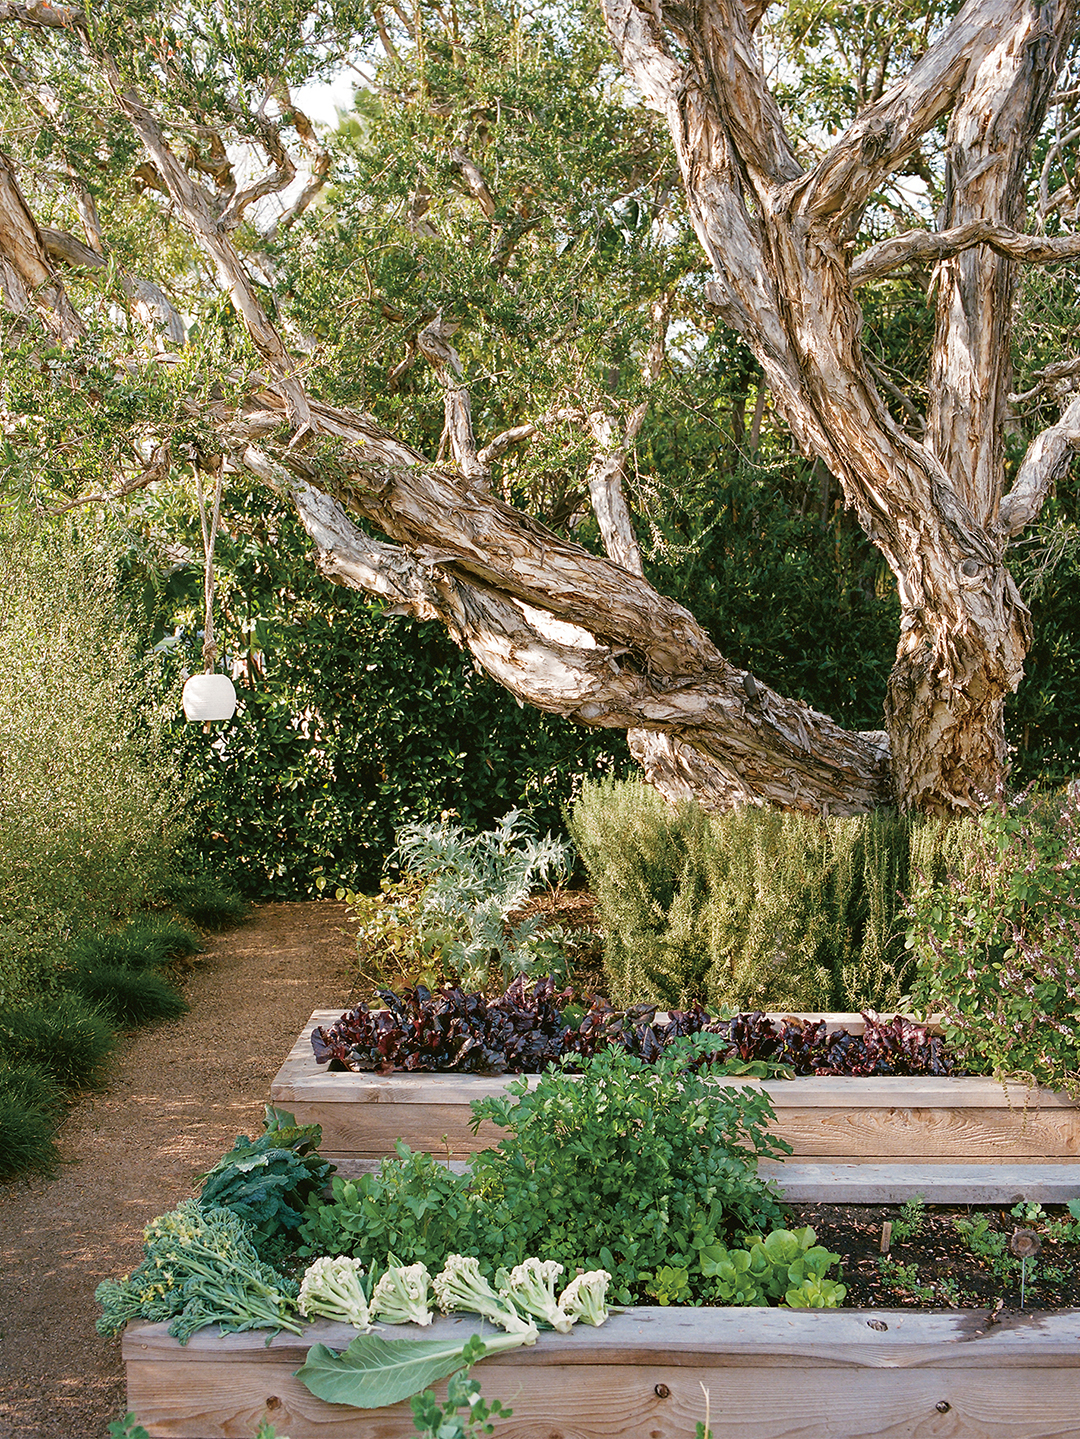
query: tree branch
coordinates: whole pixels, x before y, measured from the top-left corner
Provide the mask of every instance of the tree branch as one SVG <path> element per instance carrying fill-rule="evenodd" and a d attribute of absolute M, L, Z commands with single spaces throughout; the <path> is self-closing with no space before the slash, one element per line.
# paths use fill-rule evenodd
<path fill-rule="evenodd" d="M 148 329 L 160 329 L 175 348 L 182 348 L 186 342 L 186 329 L 183 319 L 164 292 L 155 283 L 120 272 L 116 275 L 119 285 L 126 298 L 131 302 L 137 316 Z M 103 255 L 83 244 L 69 233 L 46 228 L 40 230 L 45 249 L 50 259 L 62 262 L 76 269 L 102 270 L 107 268 L 107 262 Z"/>
<path fill-rule="evenodd" d="M 79 342 L 86 334 L 84 325 L 50 266 L 42 235 L 19 187 L 9 160 L 0 151 L 0 285 L 6 306 L 15 312 L 24 314 L 32 308 L 38 313 L 47 328 L 63 346 L 69 347 Z"/>
<path fill-rule="evenodd" d="M 1075 454 L 1080 448 L 1080 394 L 1065 409 L 1056 425 L 1041 432 L 1031 443 L 1020 466 L 1012 489 L 1001 501 L 997 523 L 1002 532 L 1012 539 L 1038 516 L 1052 484 L 1065 474 Z"/>
<path fill-rule="evenodd" d="M 1025 234 L 988 220 L 976 220 L 939 232 L 915 230 L 908 231 L 872 246 L 855 259 L 849 272 L 849 281 L 856 287 L 877 279 L 907 264 L 937 262 L 984 243 L 996 253 L 1029 264 L 1052 264 L 1080 256 L 1080 234 L 1052 238 Z"/>
<path fill-rule="evenodd" d="M 1033 377 L 1037 383 L 1026 392 L 1010 394 L 1009 399 L 1010 404 L 1017 406 L 1031 401 L 1047 390 L 1056 382 L 1080 374 L 1080 357 L 1066 361 L 1058 362 L 1033 373 Z"/>
<path fill-rule="evenodd" d="M 1001 42 L 1002 33 L 1015 34 L 1015 44 L 1024 45 L 1031 24 L 1030 14 L 1021 21 L 1019 13 L 1024 8 L 1010 0 L 968 0 L 942 36 L 878 102 L 866 108 L 806 179 L 791 186 L 793 208 L 813 220 L 828 220 L 835 234 L 849 218 L 860 213 L 873 191 L 915 150 L 922 136 L 950 110 L 970 68 Z"/>

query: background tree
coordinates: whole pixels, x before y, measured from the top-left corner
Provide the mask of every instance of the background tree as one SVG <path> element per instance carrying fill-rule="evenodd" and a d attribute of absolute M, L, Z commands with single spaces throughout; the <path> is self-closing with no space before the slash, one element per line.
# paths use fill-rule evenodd
<path fill-rule="evenodd" d="M 37 445 L 53 488 L 80 499 L 96 466 L 112 493 L 152 484 L 178 463 L 245 468 L 293 500 L 326 573 L 382 596 L 395 608 L 442 621 L 483 667 L 522 700 L 596 726 L 627 727 L 648 772 L 670 793 L 694 792 L 715 805 L 751 798 L 847 812 L 897 797 L 922 808 L 974 807 L 1004 762 L 1003 698 L 1017 682 L 1029 634 L 1026 611 L 1004 566 L 1005 545 L 1035 514 L 1073 444 L 1073 411 L 1034 442 L 1002 502 L 1012 259 L 1055 261 L 1076 253 L 1071 237 L 1019 234 L 1029 164 L 1038 139 L 1051 229 L 1073 195 L 1067 144 L 1039 137 L 1075 18 L 1071 11 L 971 0 L 952 21 L 885 48 L 877 99 L 856 66 L 858 117 L 831 146 L 811 115 L 798 153 L 766 88 L 753 33 L 761 15 L 716 4 L 695 19 L 610 4 L 606 18 L 631 80 L 668 118 L 692 220 L 714 276 L 708 283 L 685 244 L 669 154 L 647 116 L 624 101 L 587 21 L 430 7 L 225 15 L 214 9 L 69 11 L 4 3 L 8 71 L 23 127 L 23 181 L 38 221 L 7 170 L 0 225 L 13 344 L 27 374 L 13 383 L 20 472 L 39 482 L 26 453 Z M 646 422 L 663 405 L 674 340 L 691 358 L 705 295 L 745 340 L 800 448 L 820 459 L 899 580 L 902 638 L 886 706 L 889 734 L 848 732 L 728 662 L 689 612 L 648 585 L 622 496 Z M 940 261 L 928 415 L 864 350 L 854 289 L 931 258 Z M 292 101 L 289 88 L 353 55 L 367 34 L 380 42 L 379 103 L 332 157 Z M 944 144 L 946 229 L 866 242 L 860 225 L 898 171 L 933 167 L 929 141 L 951 113 Z M 556 81 L 570 59 L 583 73 L 573 130 L 604 144 L 563 148 L 547 172 L 535 160 L 567 102 Z M 425 389 L 443 400 L 440 446 L 423 420 Z M 584 493 L 610 559 L 585 549 Z M 44 442 L 76 424 L 86 437 L 77 456 Z M 118 306 L 158 326 L 156 346 L 116 317 Z M 191 310 L 199 319 L 183 350 L 167 349 Z M 172 264 L 147 278 L 148 236 Z M 243 330 L 205 293 L 209 270 Z M 474 54 L 502 73 L 498 87 L 473 75 Z M 268 228 L 262 205 L 283 194 L 287 207 Z M 508 502 L 517 499 L 564 526 L 563 534 Z M 418 408 L 405 414 L 401 386 L 416 383 Z M 915 61 L 890 89 L 891 67 Z"/>

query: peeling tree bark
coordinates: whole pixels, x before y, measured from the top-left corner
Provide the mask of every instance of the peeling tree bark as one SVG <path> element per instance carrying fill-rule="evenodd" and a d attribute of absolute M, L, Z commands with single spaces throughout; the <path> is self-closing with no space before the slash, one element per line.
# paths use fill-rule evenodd
<path fill-rule="evenodd" d="M 897 796 L 903 805 L 936 811 L 978 808 L 993 791 L 1004 767 L 1003 702 L 1019 682 L 1031 632 L 1028 614 L 1004 565 L 1004 537 L 996 521 L 1002 486 L 1001 423 L 1006 411 L 1011 262 L 984 250 L 964 249 L 946 264 L 931 385 L 936 398 L 925 445 L 906 435 L 892 422 L 861 353 L 850 251 L 861 211 L 873 190 L 915 149 L 922 134 L 950 111 L 952 194 L 947 223 L 954 231 L 983 224 L 1014 233 L 1022 219 L 1023 175 L 1057 67 L 1076 22 L 1076 4 L 1037 6 L 1024 0 L 971 0 L 908 75 L 861 115 L 812 172 L 802 173 L 756 61 L 746 13 L 734 0 L 711 0 L 694 10 L 692 29 L 683 10 L 625 0 L 603 0 L 608 27 L 625 68 L 650 102 L 665 113 L 680 160 L 695 229 L 717 273 L 712 292 L 721 314 L 755 350 L 776 400 L 802 449 L 823 459 L 898 579 L 903 628 L 885 710 Z"/>
<path fill-rule="evenodd" d="M 443 383 L 452 465 L 433 464 L 363 415 L 329 408 L 310 395 L 206 193 L 173 154 L 163 125 L 90 41 L 80 12 L 0 0 L 0 20 L 80 36 L 193 238 L 213 264 L 267 369 L 267 386 L 233 409 L 210 401 L 202 415 L 218 427 L 223 453 L 292 499 L 327 575 L 385 598 L 395 611 L 441 620 L 477 663 L 522 701 L 590 725 L 627 728 L 648 776 L 672 797 L 693 795 L 713 807 L 750 802 L 852 814 L 890 801 L 934 811 L 977 808 L 992 791 L 1003 764 L 1002 699 L 1019 682 L 1031 625 L 1004 563 L 1006 542 L 1037 514 L 1048 486 L 1078 445 L 1076 403 L 1028 452 L 1012 494 L 1003 498 L 999 429 L 1007 398 L 1007 347 L 1013 259 L 1051 261 L 1075 250 L 1021 234 L 1020 184 L 1054 73 L 1076 22 L 1076 0 L 971 0 L 906 77 L 865 110 L 812 172 L 803 173 L 763 79 L 752 32 L 764 9 L 754 0 L 702 0 L 692 12 L 653 0 L 603 0 L 609 30 L 630 79 L 669 119 L 695 227 L 716 274 L 711 293 L 721 315 L 751 346 L 800 447 L 824 461 L 898 579 L 903 623 L 883 732 L 854 734 L 729 665 L 688 611 L 647 584 L 620 489 L 624 466 L 644 412 L 634 412 L 621 438 L 598 411 L 591 423 L 601 451 L 590 479 L 610 558 L 596 557 L 503 502 L 486 484 L 493 458 L 536 432 L 544 417 L 478 445 L 449 325 L 436 320 L 417 341 Z M 855 286 L 914 257 L 942 260 L 933 406 L 924 443 L 894 423 L 861 354 Z M 853 262 L 851 243 L 868 196 L 917 148 L 922 134 L 950 113 L 951 198 L 942 235 L 897 237 Z M 0 185 L 0 255 L 65 343 L 74 343 L 82 326 L 47 264 L 43 240 L 15 187 Z M 473 199 L 487 214 L 491 192 L 463 149 L 452 157 Z M 375 540 L 350 517 L 359 516 L 387 537 Z"/>

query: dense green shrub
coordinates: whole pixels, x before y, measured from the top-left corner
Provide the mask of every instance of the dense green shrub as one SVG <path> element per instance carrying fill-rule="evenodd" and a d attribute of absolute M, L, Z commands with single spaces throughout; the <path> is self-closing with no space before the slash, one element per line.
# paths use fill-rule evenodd
<path fill-rule="evenodd" d="M 923 1010 L 942 1015 L 947 1042 L 967 1067 L 1068 1089 L 1080 1096 L 1080 799 L 1073 793 L 1061 801 L 1023 797 L 1011 804 L 1002 801 L 984 812 L 963 861 L 941 881 L 918 892 L 911 903 L 909 941 L 920 961 L 913 995 Z"/>
<path fill-rule="evenodd" d="M 175 1018 L 188 1011 L 189 1006 L 186 1000 L 158 974 L 150 970 L 97 962 L 87 962 L 75 969 L 65 980 L 72 990 L 121 1027 L 132 1027 L 158 1020 Z"/>
<path fill-rule="evenodd" d="M 236 884 L 249 898 L 284 899 L 318 895 L 320 881 L 356 891 L 377 886 L 398 830 L 408 823 L 455 817 L 469 832 L 488 828 L 513 806 L 530 808 L 542 830 L 562 828 L 562 810 L 584 775 L 597 776 L 630 764 L 623 735 L 588 729 L 526 707 L 478 670 L 436 622 L 419 623 L 385 616 L 383 606 L 327 580 L 311 563 L 308 538 L 282 503 L 257 487 L 246 493 L 238 480 L 226 492 L 215 558 L 220 606 L 219 635 L 224 654 L 237 668 L 238 713 L 208 741 L 200 726 L 177 722 L 173 737 L 195 791 L 199 827 L 192 840 L 208 870 Z M 197 665 L 202 611 L 202 574 L 195 566 L 173 575 L 161 592 L 156 634 L 168 645 L 173 639 L 174 695 L 179 697 L 179 664 Z"/>
<path fill-rule="evenodd" d="M 901 899 L 922 872 L 932 881 L 962 838 L 962 827 L 889 815 L 821 819 L 750 806 L 713 816 L 691 802 L 673 806 L 640 781 L 586 784 L 570 818 L 570 827 L 599 902 L 605 937 L 604 963 L 613 1001 L 624 1004 L 647 1001 L 678 1007 L 696 999 L 717 1008 L 823 1010 L 897 1007 L 912 975 L 905 946 Z"/>
<path fill-rule="evenodd" d="M 56 1124 L 48 1113 L 40 1108 L 9 1097 L 0 1090 L 0 1180 L 8 1180 L 28 1171 L 34 1171 L 53 1177 L 58 1166 L 59 1157 L 55 1141 Z"/>
<path fill-rule="evenodd" d="M 203 947 L 197 935 L 182 925 L 157 915 L 138 916 L 118 932 L 89 931 L 77 936 L 70 949 L 70 958 L 77 970 L 103 965 L 136 970 L 159 967 L 200 952 Z"/>
<path fill-rule="evenodd" d="M 115 1035 L 107 1018 L 74 993 L 60 992 L 48 1003 L 42 1002 L 22 1008 L 0 1007 L 0 1058 L 16 1065 L 33 1064 L 41 1066 L 60 1084 L 70 1090 L 100 1087 L 104 1080 L 107 1064 L 115 1044 Z"/>
<path fill-rule="evenodd" d="M 57 1115 L 63 1108 L 67 1098 L 65 1090 L 48 1070 L 39 1064 L 29 1063 L 12 1063 L 0 1059 L 0 1097 L 19 1104 L 38 1109 L 50 1115 Z"/>
<path fill-rule="evenodd" d="M 237 889 L 190 855 L 181 855 L 177 859 L 178 870 L 168 877 L 162 889 L 161 897 L 172 909 L 204 930 L 220 931 L 242 922 L 248 913 L 249 907 Z M 190 865 L 190 869 L 178 868 L 186 863 Z"/>
<path fill-rule="evenodd" d="M 109 927 L 157 895 L 166 879 L 181 822 L 182 788 L 177 767 L 165 744 L 165 724 L 140 647 L 116 590 L 114 550 L 98 538 L 57 531 L 40 535 L 34 543 L 0 545 L 0 1005 L 48 988 L 71 935 L 94 925 Z"/>

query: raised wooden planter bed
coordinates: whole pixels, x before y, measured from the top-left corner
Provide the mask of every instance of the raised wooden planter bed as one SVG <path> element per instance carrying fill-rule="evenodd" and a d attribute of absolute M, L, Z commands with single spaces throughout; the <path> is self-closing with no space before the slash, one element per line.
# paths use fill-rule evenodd
<path fill-rule="evenodd" d="M 1064 1164 L 1080 1160 L 1080 1108 L 1063 1093 L 1003 1085 L 986 1078 L 810 1078 L 763 1082 L 777 1113 L 775 1132 L 793 1146 L 792 1160 L 837 1165 Z M 396 1073 L 388 1076 L 333 1072 L 316 1064 L 310 1046 L 311 1028 L 337 1020 L 337 1012 L 317 1010 L 272 1083 L 271 1101 L 293 1112 L 301 1123 L 319 1123 L 323 1129 L 322 1152 L 330 1159 L 372 1162 L 391 1152 L 398 1137 L 415 1149 L 458 1159 L 498 1141 L 499 1131 L 486 1124 L 475 1137 L 468 1128 L 471 1099 L 502 1092 L 513 1077 Z M 828 1016 L 831 1022 L 856 1028 L 858 1016 Z"/>
<path fill-rule="evenodd" d="M 702 1386 L 709 1390 L 714 1439 L 945 1439 L 1068 1439 L 1080 1435 L 1080 1310 L 1015 1316 L 988 1327 L 984 1310 L 931 1313 L 905 1311 L 638 1308 L 612 1317 L 604 1327 L 561 1336 L 545 1332 L 536 1346 L 484 1361 L 476 1371 L 488 1400 L 498 1398 L 515 1412 L 495 1428 L 498 1439 L 690 1439 L 706 1411 Z M 413 1431 L 408 1403 L 366 1412 L 317 1400 L 292 1376 L 314 1340 L 344 1348 L 354 1331 L 321 1321 L 303 1338 L 280 1334 L 267 1345 L 264 1332 L 218 1337 L 216 1330 L 201 1331 L 183 1349 L 160 1325 L 132 1323 L 123 1338 L 129 1405 L 154 1439 L 250 1439 L 263 1417 L 291 1439 L 402 1439 Z M 451 1330 L 463 1340 L 479 1326 L 470 1319 L 444 1318 L 429 1330 L 401 1329 L 425 1338 Z"/>

